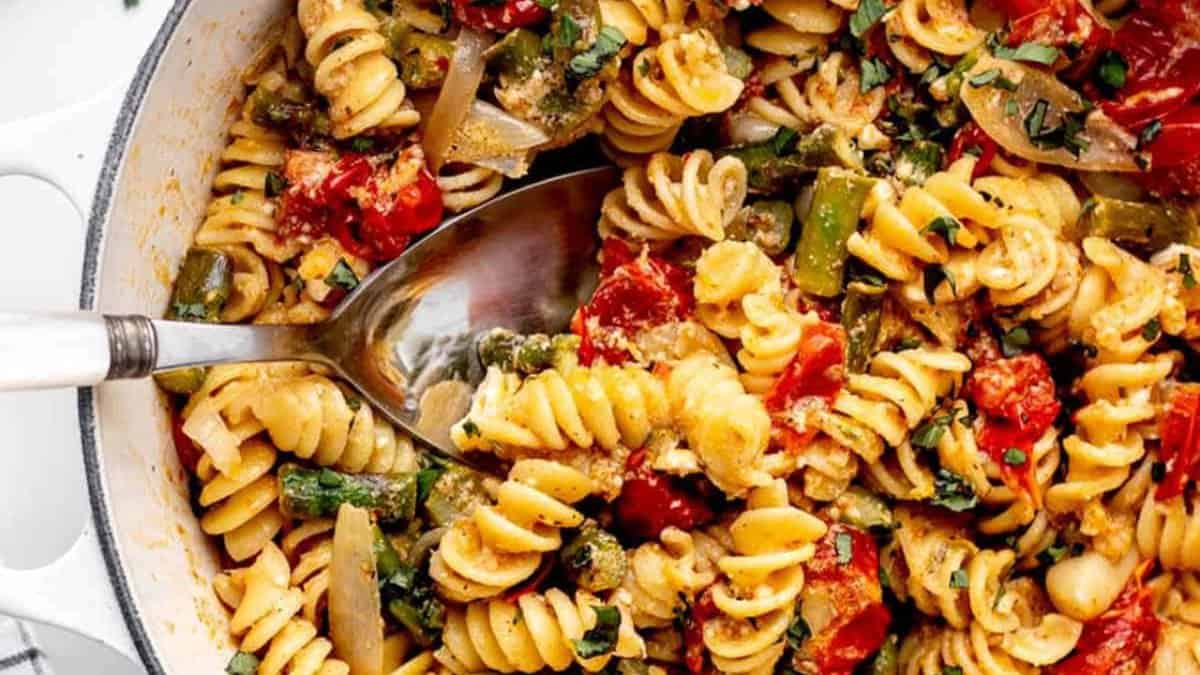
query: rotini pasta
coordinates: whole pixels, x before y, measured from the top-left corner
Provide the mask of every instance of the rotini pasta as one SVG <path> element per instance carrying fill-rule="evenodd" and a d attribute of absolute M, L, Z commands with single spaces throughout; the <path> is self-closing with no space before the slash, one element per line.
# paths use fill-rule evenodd
<path fill-rule="evenodd" d="M 982 43 L 986 36 L 985 32 L 977 28 L 970 22 L 964 3 L 960 0 L 901 0 L 897 9 L 897 14 L 908 36 L 919 45 L 935 53 L 950 55 L 962 55 Z"/>
<path fill-rule="evenodd" d="M 633 623 L 637 628 L 670 626 L 687 601 L 716 581 L 716 559 L 725 552 L 720 544 L 703 532 L 688 533 L 676 528 L 666 528 L 660 536 L 661 542 L 649 542 L 641 545 L 628 553 L 629 567 L 622 586 L 629 595 Z"/>
<path fill-rule="evenodd" d="M 843 52 L 834 52 L 823 59 L 815 72 L 787 76 L 768 83 L 774 90 L 775 101 L 760 96 L 753 98 L 748 103 L 749 109 L 763 119 L 779 126 L 795 129 L 811 129 L 822 123 L 832 125 L 853 137 L 857 136 L 883 112 L 886 95 L 882 88 L 873 88 L 865 93 L 861 91 L 861 74 Z"/>

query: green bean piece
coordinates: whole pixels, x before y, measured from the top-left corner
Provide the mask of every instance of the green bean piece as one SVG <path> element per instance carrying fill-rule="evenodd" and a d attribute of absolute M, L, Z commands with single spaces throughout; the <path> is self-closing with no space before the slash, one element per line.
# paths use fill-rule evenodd
<path fill-rule="evenodd" d="M 346 503 L 372 511 L 380 521 L 387 523 L 402 523 L 410 521 L 415 515 L 417 486 L 415 473 L 403 473 L 386 475 L 372 474 L 349 474 L 330 469 L 310 469 L 288 463 L 279 470 L 280 506 L 285 516 L 300 519 L 330 518 L 335 516 L 340 506 Z"/>
<path fill-rule="evenodd" d="M 845 265 L 848 255 L 847 240 L 857 230 L 863 205 L 874 180 L 843 169 L 823 168 L 818 173 L 811 206 L 805 218 L 799 243 L 794 257 L 793 279 L 801 290 L 823 297 L 834 297 L 841 292 Z"/>
<path fill-rule="evenodd" d="M 842 324 L 847 334 L 847 370 L 852 373 L 861 373 L 865 371 L 878 339 L 881 324 L 883 302 L 886 288 L 859 282 L 851 282 L 848 286 L 842 305 Z"/>

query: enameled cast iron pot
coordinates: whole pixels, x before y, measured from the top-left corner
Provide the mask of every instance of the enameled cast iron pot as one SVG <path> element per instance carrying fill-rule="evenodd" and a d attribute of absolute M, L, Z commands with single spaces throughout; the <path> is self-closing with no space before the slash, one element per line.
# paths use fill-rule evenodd
<path fill-rule="evenodd" d="M 222 673 L 234 648 L 228 634 L 227 616 L 209 583 L 219 564 L 216 548 L 201 531 L 189 502 L 186 476 L 174 452 L 165 400 L 150 380 L 108 383 L 78 392 L 78 403 L 84 459 L 93 518 L 72 550 L 48 568 L 26 571 L 0 570 L 0 611 L 56 624 L 95 638 L 140 661 L 151 675 Z M 80 304 L 86 310 L 161 316 L 168 300 L 171 279 L 202 218 L 228 127 L 238 107 L 230 104 L 241 94 L 240 74 L 270 32 L 291 10 L 294 0 L 177 0 L 143 61 L 124 102 L 108 151 L 90 212 Z M 10 160 L 1 170 L 38 174 Z M 55 495 L 45 495 L 47 508 L 52 510 Z"/>

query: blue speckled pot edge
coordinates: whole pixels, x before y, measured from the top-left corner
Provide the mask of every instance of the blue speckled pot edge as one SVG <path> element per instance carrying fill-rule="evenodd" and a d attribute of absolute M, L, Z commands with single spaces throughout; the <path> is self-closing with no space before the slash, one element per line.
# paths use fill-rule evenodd
<path fill-rule="evenodd" d="M 80 296 L 80 309 L 94 310 L 105 228 L 112 205 L 117 178 L 128 148 L 133 128 L 160 61 L 191 0 L 175 0 L 154 40 L 143 57 L 123 102 L 108 146 L 89 215 Z M 167 672 L 144 622 L 130 586 L 130 581 L 118 549 L 99 457 L 99 434 L 94 396 L 92 388 L 80 388 L 78 392 L 78 414 L 85 472 L 95 530 L 107 567 L 110 581 L 132 640 L 146 670 L 152 675 L 166 675 Z"/>

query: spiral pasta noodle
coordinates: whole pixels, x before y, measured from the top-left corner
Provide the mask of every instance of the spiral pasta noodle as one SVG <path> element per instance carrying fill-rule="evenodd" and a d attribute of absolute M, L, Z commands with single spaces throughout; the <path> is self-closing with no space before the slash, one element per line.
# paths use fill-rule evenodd
<path fill-rule="evenodd" d="M 696 150 L 681 157 L 665 153 L 654 153 L 644 167 L 632 166 L 624 170 L 623 184 L 606 195 L 602 205 L 599 230 L 602 237 L 620 236 L 651 241 L 673 240 L 682 236 L 695 235 L 718 241 L 725 238 L 725 229 L 741 209 L 747 193 L 747 171 L 740 158 L 728 156 L 715 161 L 707 150 Z"/>
<path fill-rule="evenodd" d="M 735 369 L 724 364 L 715 356 L 701 352 L 685 358 L 673 367 L 667 379 L 667 394 L 673 416 L 687 438 L 689 448 L 696 456 L 706 474 L 718 488 L 731 495 L 742 495 L 751 488 L 766 484 L 771 479 L 761 465 L 769 441 L 771 421 L 761 400 L 746 392 Z"/>
<path fill-rule="evenodd" d="M 205 218 L 196 234 L 195 243 L 201 246 L 249 245 L 260 255 L 277 262 L 287 261 L 299 253 L 300 246 L 297 240 L 280 237 L 275 215 L 277 206 L 274 199 L 266 196 L 267 175 L 283 167 L 287 140 L 277 132 L 259 125 L 251 119 L 251 99 L 247 99 L 241 118 L 230 128 L 231 141 L 219 158 L 223 167 L 213 181 L 214 196 L 207 206 Z M 257 86 L 267 88 L 280 82 L 273 79 L 262 82 Z"/>
<path fill-rule="evenodd" d="M 645 45 L 652 37 L 651 30 L 666 39 L 686 29 L 686 17 L 692 4 L 691 0 L 601 0 L 599 4 L 602 20 L 605 26 L 614 26 L 620 30 L 630 44 L 637 46 Z"/>
<path fill-rule="evenodd" d="M 215 247 L 229 258 L 232 268 L 232 277 L 229 297 L 222 308 L 219 317 L 222 322 L 235 323 L 257 316 L 267 304 L 271 287 L 271 270 L 261 256 L 249 247 L 244 245 L 226 245 Z"/>
<path fill-rule="evenodd" d="M 685 118 L 722 112 L 736 103 L 743 87 L 741 81 L 729 74 L 723 56 L 712 35 L 703 29 L 681 33 L 655 46 L 644 48 L 633 58 L 631 64 L 609 88 L 609 100 L 602 112 L 605 122 L 603 137 L 606 152 L 627 164 L 634 157 L 664 150 L 669 146 Z"/>
<path fill-rule="evenodd" d="M 531 576 L 541 563 L 543 553 L 556 550 L 561 546 L 560 528 L 580 526 L 584 516 L 570 506 L 592 493 L 595 487 L 591 479 L 577 470 L 548 460 L 524 459 L 514 464 L 506 481 L 499 487 L 496 505 L 478 505 L 468 517 L 458 519 L 443 536 L 430 562 L 430 573 L 444 596 L 460 603 L 495 596 Z"/>
<path fill-rule="evenodd" d="M 979 530 L 986 534 L 998 534 L 1010 532 L 1031 524 L 1039 515 L 1037 504 L 1043 504 L 1045 492 L 1053 482 L 1056 473 L 1061 463 L 1061 449 L 1058 440 L 1058 431 L 1051 426 L 1033 445 L 1028 460 L 1034 464 L 1033 483 L 1032 488 L 1037 494 L 1015 489 L 1003 482 L 999 465 L 994 461 L 988 461 L 985 470 L 988 483 L 985 487 L 976 485 L 976 491 L 984 505 L 1000 511 L 981 520 L 978 525 Z M 1036 534 L 1031 542 L 1038 540 Z M 1018 544 L 1018 553 L 1022 547 Z"/>
<path fill-rule="evenodd" d="M 965 630 L 926 624 L 909 634 L 902 642 L 898 657 L 899 672 L 903 675 L 943 675 L 949 668 L 958 667 L 963 673 L 1000 675 L 1025 675 L 1037 672 L 1037 668 L 1012 657 L 1001 648 L 999 636 L 990 636 L 976 623 Z"/>
<path fill-rule="evenodd" d="M 334 521 L 326 519 L 302 522 L 284 536 L 280 543 L 283 552 L 292 563 L 291 586 L 301 588 L 304 596 L 303 611 L 304 618 L 317 625 L 321 612 L 325 605 L 329 586 L 329 567 L 332 561 L 332 536 Z"/>
<path fill-rule="evenodd" d="M 915 43 L 933 52 L 948 55 L 962 55 L 984 42 L 987 34 L 972 24 L 962 0 L 901 0 L 897 9 L 897 14 L 907 33 Z"/>
<path fill-rule="evenodd" d="M 841 8 L 825 0 L 769 0 L 761 5 L 774 21 L 766 26 L 749 32 L 746 36 L 746 43 L 759 51 L 775 55 L 789 57 L 815 56 L 824 46 L 828 40 L 827 36 L 837 31 L 842 23 L 844 13 Z"/>
<path fill-rule="evenodd" d="M 442 195 L 443 204 L 447 210 L 455 213 L 471 209 L 489 200 L 501 191 L 503 184 L 503 176 L 499 172 L 485 167 L 469 165 L 451 165 L 442 169 L 437 178 L 437 183 Z"/>
<path fill-rule="evenodd" d="M 630 610 L 634 625 L 639 628 L 670 626 L 685 602 L 689 601 L 699 592 L 713 583 L 716 577 L 716 558 L 725 552 L 721 545 L 704 532 L 689 533 L 670 526 L 661 533 L 659 542 L 644 543 L 628 553 L 629 566 L 621 587 L 628 593 Z"/>
<path fill-rule="evenodd" d="M 204 484 L 197 501 L 205 511 L 200 521 L 201 529 L 209 535 L 222 536 L 226 551 L 233 560 L 239 562 L 257 555 L 281 530 L 284 519 L 278 508 L 278 487 L 273 473 L 277 453 L 268 445 L 256 439 L 250 439 L 239 448 L 240 460 L 236 468 L 227 474 L 220 473 L 215 468 L 210 457 L 206 455 L 201 458 L 196 469 L 197 478 Z"/>
<path fill-rule="evenodd" d="M 741 302 L 748 295 L 767 289 L 780 288 L 780 270 L 760 248 L 749 242 L 724 241 L 707 247 L 697 261 L 693 288 L 698 305 L 697 316 L 705 326 L 722 337 L 739 338 L 746 321 Z"/>
<path fill-rule="evenodd" d="M 442 645 L 435 653 L 435 658 L 452 673 L 511 672 L 563 671 L 578 663 L 586 672 L 595 672 L 604 668 L 614 657 L 639 658 L 644 656 L 645 646 L 633 627 L 626 603 L 618 590 L 610 600 L 621 614 L 617 639 L 612 652 L 588 658 L 579 657 L 574 646 L 596 622 L 594 608 L 608 605 L 587 591 L 576 590 L 574 598 L 556 587 L 542 593 L 525 593 L 514 602 L 497 599 L 472 602 L 464 608 L 452 608 L 448 611 Z"/>
<path fill-rule="evenodd" d="M 256 672 L 260 675 L 274 675 L 285 672 L 318 673 L 322 675 L 349 675 L 349 665 L 330 657 L 334 647 L 328 639 L 318 636 L 317 627 L 309 620 L 297 617 L 303 603 L 303 593 L 289 584 L 290 571 L 286 556 L 272 542 L 266 546 L 251 566 L 218 577 L 214 583 L 218 595 L 234 612 L 230 623 L 231 633 L 241 638 L 239 649 L 244 652 L 262 655 Z"/>
<path fill-rule="evenodd" d="M 334 4 L 328 0 L 300 0 L 298 6 L 299 22 L 308 40 L 305 52 L 306 59 L 316 69 L 313 77 L 316 90 L 328 99 L 334 137 L 348 138 L 373 129 L 390 130 L 415 126 L 420 120 L 419 114 L 406 103 L 406 89 L 393 62 L 385 54 L 386 40 L 378 31 L 379 21 L 364 9 L 360 0 Z"/>
<path fill-rule="evenodd" d="M 627 448 L 639 448 L 652 430 L 670 424 L 670 410 L 662 382 L 640 367 L 603 365 L 590 368 L 550 369 L 522 380 L 518 375 L 492 367 L 476 392 L 468 416 L 451 428 L 451 438 L 459 449 L 491 450 L 495 445 L 535 448 L 566 449 L 569 443 L 582 448 L 597 446 L 610 451 L 623 444 Z"/>
<path fill-rule="evenodd" d="M 1136 425 L 1155 420 L 1156 410 L 1152 388 L 1171 372 L 1173 365 L 1169 357 L 1160 357 L 1135 363 L 1101 364 L 1086 372 L 1079 382 L 1079 387 L 1088 402 L 1075 415 L 1076 433 L 1063 441 L 1063 449 L 1068 459 L 1068 470 L 1064 480 L 1051 486 L 1046 492 L 1046 503 L 1051 510 L 1060 512 L 1081 508 L 1093 500 L 1121 486 L 1129 476 L 1132 465 L 1142 458 L 1145 451 L 1142 434 L 1136 429 Z"/>
<path fill-rule="evenodd" d="M 759 117 L 778 126 L 796 129 L 811 129 L 822 123 L 830 124 L 852 136 L 857 136 L 883 112 L 886 95 L 883 88 L 877 86 L 863 94 L 860 85 L 861 76 L 856 66 L 841 52 L 835 52 L 824 58 L 815 73 L 783 77 L 768 84 L 773 88 L 776 99 L 771 101 L 762 96 L 753 97 L 748 104 L 749 109 Z M 802 85 L 796 80 L 803 79 Z"/>
<path fill-rule="evenodd" d="M 389 473 L 416 470 L 416 459 L 411 440 L 373 412 L 369 405 L 349 397 L 329 378 L 319 375 L 312 375 L 281 383 L 262 395 L 252 406 L 253 412 L 279 449 L 322 466 L 334 467 L 347 472 Z"/>
<path fill-rule="evenodd" d="M 788 504 L 786 484 L 781 478 L 755 489 L 749 495 L 746 509 L 730 526 L 732 552 L 717 561 L 724 577 L 712 588 L 712 600 L 720 615 L 704 623 L 703 637 L 715 667 L 724 673 L 769 672 L 784 650 L 784 637 L 793 615 L 797 598 L 804 584 L 803 562 L 815 555 L 814 543 L 824 535 L 827 527 L 821 520 Z"/>
<path fill-rule="evenodd" d="M 813 314 L 804 315 L 788 306 L 782 293 L 769 291 L 748 294 L 742 300 L 742 311 L 746 321 L 740 332 L 741 346 L 736 358 L 745 372 L 740 376 L 748 392 L 759 394 L 768 391 L 780 373 L 786 368 L 797 352 L 806 326 L 816 322 L 817 318 Z"/>

